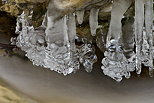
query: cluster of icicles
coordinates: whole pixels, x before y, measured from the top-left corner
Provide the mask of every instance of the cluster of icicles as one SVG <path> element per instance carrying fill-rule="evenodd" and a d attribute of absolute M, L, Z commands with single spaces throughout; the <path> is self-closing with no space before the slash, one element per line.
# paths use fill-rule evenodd
<path fill-rule="evenodd" d="M 26 56 L 32 61 L 34 65 L 41 66 L 56 71 L 65 75 L 72 73 L 76 71 L 80 68 L 80 63 L 84 66 L 86 71 L 88 72 L 92 71 L 93 65 L 97 60 L 97 56 L 96 56 L 94 47 L 89 43 L 85 43 L 79 47 L 75 43 L 75 39 L 78 39 L 76 35 L 76 20 L 80 24 L 82 24 L 84 15 L 84 10 L 79 10 L 67 15 L 54 23 L 53 16 L 49 16 L 48 11 L 46 14 L 42 23 L 42 26 L 36 29 L 32 26 L 30 24 L 26 19 L 26 15 L 24 12 L 18 17 L 16 31 L 19 35 L 16 41 L 16 45 L 26 52 Z M 153 73 L 153 31 L 152 32 L 153 24 L 153 0 L 135 0 L 135 26 L 130 25 L 131 29 L 135 29 L 134 34 L 130 34 L 131 37 L 129 37 L 129 33 L 126 33 L 128 38 L 126 42 L 121 42 L 122 32 L 121 20 L 122 20 L 124 14 L 130 6 L 132 2 L 131 0 L 115 0 L 113 3 L 113 8 L 111 12 L 111 20 L 109 30 L 107 37 L 106 50 L 104 54 L 104 57 L 102 61 L 102 69 L 105 75 L 109 76 L 117 81 L 121 81 L 123 77 L 130 78 L 130 72 L 136 70 L 139 75 L 141 72 L 141 65 L 143 64 L 148 67 L 150 72 L 149 71 L 151 77 Z M 90 11 L 89 23 L 90 25 L 91 35 L 94 36 L 96 35 L 96 31 L 99 26 L 98 23 L 98 18 L 99 8 L 92 8 Z M 124 43 L 126 47 L 129 47 L 124 50 L 122 46 Z M 129 52 L 126 58 L 124 52 Z M 133 45 L 131 49 L 129 45 Z M 136 49 L 134 52 L 134 44 Z M 27 17 L 31 18 L 31 15 Z"/>

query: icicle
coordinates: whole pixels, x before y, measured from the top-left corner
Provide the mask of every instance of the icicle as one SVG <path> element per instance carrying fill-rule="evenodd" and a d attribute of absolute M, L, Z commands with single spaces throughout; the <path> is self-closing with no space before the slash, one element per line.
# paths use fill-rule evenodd
<path fill-rule="evenodd" d="M 47 66 L 53 70 L 58 71 L 56 72 L 63 73 L 65 75 L 69 74 L 79 69 L 79 62 L 76 56 L 76 48 L 75 43 L 76 27 L 75 18 L 74 14 L 69 14 L 69 16 L 65 16 L 61 19 L 60 20 L 55 22 L 54 26 L 52 27 L 55 27 L 48 30 L 50 31 L 46 33 L 48 33 L 46 38 L 48 45 L 49 50 L 51 50 L 50 53 L 48 50 L 46 57 L 45 62 Z M 52 67 L 53 65 L 55 69 L 52 69 Z M 52 50 L 52 54 L 51 53 Z"/>
<path fill-rule="evenodd" d="M 102 67 L 101 67 L 105 75 L 107 75 L 119 82 L 120 81 L 122 80 L 123 76 L 126 76 L 124 77 L 129 78 L 130 76 L 130 72 L 134 70 L 131 63 L 130 65 L 128 60 L 123 53 L 122 47 L 121 46 L 122 28 L 121 20 L 122 20 L 124 14 L 130 6 L 132 2 L 131 0 L 115 0 L 113 6 L 113 8 L 111 12 L 111 20 L 108 34 L 107 41 L 107 51 L 104 53 L 105 57 L 104 59 L 103 57 L 102 64 L 103 64 Z"/>
<path fill-rule="evenodd" d="M 154 69 L 153 62 L 153 30 L 152 32 L 153 24 L 153 0 L 150 0 L 146 2 L 145 7 L 145 24 L 146 32 L 147 36 L 146 34 L 148 40 L 149 48 L 149 75 L 152 76 L 153 76 L 153 67 Z"/>
<path fill-rule="evenodd" d="M 77 52 L 75 43 L 76 33 L 76 23 L 75 14 L 74 13 L 70 13 L 68 16 L 67 25 L 68 29 L 67 33 L 68 31 L 68 36 L 69 40 L 70 44 L 69 42 L 70 48 L 70 63 L 72 63 L 72 66 L 75 72 L 76 71 L 79 69 L 79 62 L 77 56 Z"/>
<path fill-rule="evenodd" d="M 50 32 L 52 29 L 54 25 L 54 18 L 52 16 L 48 16 L 47 14 L 47 27 L 45 32 L 48 36 L 49 33 L 47 32 Z"/>
<path fill-rule="evenodd" d="M 69 14 L 67 24 L 68 29 L 68 33 L 70 44 L 71 50 L 73 54 L 72 55 L 76 52 L 75 40 L 76 34 L 76 24 L 75 15 L 73 14 Z"/>
<path fill-rule="evenodd" d="M 123 15 L 127 10 L 130 6 L 132 2 L 132 0 L 115 0 L 113 3 L 113 7 L 111 13 L 111 18 L 109 30 L 107 40 L 107 42 L 110 41 L 111 38 L 113 38 L 117 40 L 118 40 L 118 43 L 120 38 L 121 38 L 122 32 L 122 26 L 121 21 L 123 17 Z"/>
<path fill-rule="evenodd" d="M 69 45 L 70 43 L 68 33 L 67 20 L 67 18 L 66 14 L 63 18 L 63 27 L 64 39 L 64 45 Z M 59 27 L 59 29 L 60 29 L 60 28 Z"/>
<path fill-rule="evenodd" d="M 85 10 L 80 10 L 76 11 L 76 13 L 78 24 L 82 24 L 84 20 L 84 16 Z"/>
<path fill-rule="evenodd" d="M 65 24 L 64 26 L 64 21 L 65 20 L 61 19 L 55 22 L 53 22 L 53 18 L 54 17 L 51 16 L 47 17 L 48 21 L 46 31 L 45 30 L 46 35 L 46 39 L 47 43 L 57 43 L 55 44 L 60 46 L 64 45 L 64 39 L 65 35 L 64 37 L 65 32 L 64 34 L 65 28 L 64 30 Z"/>
<path fill-rule="evenodd" d="M 143 33 L 142 35 L 143 31 L 144 17 L 144 4 L 143 0 L 135 0 L 135 35 L 136 49 L 136 70 L 137 74 L 140 74 L 141 72 L 141 49 L 142 41 Z"/>
<path fill-rule="evenodd" d="M 44 18 L 41 26 L 45 28 L 47 27 L 47 21 L 48 23 L 47 18 L 47 12 L 44 16 Z"/>
<path fill-rule="evenodd" d="M 94 36 L 96 35 L 96 31 L 98 27 L 98 17 L 99 9 L 97 8 L 92 8 L 90 11 L 89 23 L 90 25 L 91 35 Z"/>

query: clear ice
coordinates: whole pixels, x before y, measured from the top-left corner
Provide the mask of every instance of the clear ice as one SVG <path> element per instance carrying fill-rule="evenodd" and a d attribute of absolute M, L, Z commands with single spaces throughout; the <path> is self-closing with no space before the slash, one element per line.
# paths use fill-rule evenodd
<path fill-rule="evenodd" d="M 144 65 L 149 67 L 149 74 L 152 78 L 153 74 L 153 68 L 154 70 L 153 61 L 153 0 L 148 0 L 145 4 L 145 28 L 147 40 L 147 44 L 149 45 L 148 52 L 145 52 L 147 53 L 143 55 L 143 57 L 146 56 L 148 57 L 148 65 Z"/>
<path fill-rule="evenodd" d="M 142 41 L 143 33 L 144 19 L 144 1 L 142 0 L 136 0 L 135 3 L 135 35 L 136 49 L 136 70 L 137 74 L 140 74 L 141 72 L 141 62 L 142 64 L 141 55 L 141 49 Z"/>
<path fill-rule="evenodd" d="M 96 35 L 96 31 L 98 27 L 98 17 L 99 9 L 97 8 L 92 8 L 90 11 L 89 23 L 90 25 L 91 35 L 94 36 Z"/>
<path fill-rule="evenodd" d="M 84 20 L 84 16 L 85 10 L 80 10 L 76 11 L 76 13 L 78 24 L 82 24 Z"/>
<path fill-rule="evenodd" d="M 131 72 L 136 70 L 137 74 L 141 74 L 142 65 L 149 67 L 149 74 L 152 78 L 154 69 L 153 62 L 154 57 L 153 42 L 153 0 L 135 0 L 135 17 L 126 17 L 126 22 L 122 26 L 122 20 L 126 16 L 124 15 L 133 2 L 133 0 L 113 0 L 113 5 L 111 13 L 111 19 L 109 29 L 107 35 L 103 35 L 103 40 L 96 36 L 96 31 L 98 27 L 99 12 L 101 7 L 97 7 L 89 6 L 90 9 L 89 24 L 91 35 L 97 37 L 96 43 L 101 40 L 99 46 L 103 44 L 102 49 L 106 44 L 106 51 L 102 50 L 105 56 L 102 60 L 102 69 L 104 74 L 119 82 L 124 78 L 130 78 Z M 87 9 L 81 8 L 69 13 L 62 17 L 55 6 L 50 1 L 48 9 L 44 17 L 42 24 L 39 28 L 34 28 L 25 17 L 28 17 L 28 19 L 31 19 L 33 10 L 30 15 L 24 12 L 17 18 L 16 33 L 20 35 L 16 39 L 16 45 L 24 51 L 26 52 L 26 56 L 32 61 L 34 65 L 41 66 L 65 75 L 75 72 L 80 68 L 80 64 L 82 64 L 87 72 L 91 72 L 93 68 L 93 64 L 97 62 L 97 57 L 95 52 L 95 48 L 91 42 L 87 42 L 83 41 L 83 44 L 79 46 L 76 45 L 75 38 L 77 40 L 76 23 L 81 24 L 84 22 L 84 16 Z M 98 5 L 103 5 L 103 2 L 101 1 L 102 4 Z M 56 18 L 60 16 L 57 20 Z M 104 41 L 106 38 L 106 42 Z M 95 1 L 92 2 L 96 3 Z"/>
<path fill-rule="evenodd" d="M 131 77 L 130 76 L 130 72 L 133 71 L 134 71 L 134 66 L 132 62 L 131 62 L 125 57 L 122 45 L 122 26 L 121 21 L 123 17 L 124 14 L 130 6 L 132 2 L 133 1 L 127 0 L 115 0 L 113 3 L 113 8 L 111 12 L 111 18 L 109 30 L 108 34 L 106 47 L 107 49 L 104 54 L 105 58 L 103 58 L 102 63 L 103 64 L 101 68 L 103 71 L 105 75 L 107 75 L 112 78 L 119 82 L 120 81 L 122 80 L 123 76 L 127 78 Z"/>

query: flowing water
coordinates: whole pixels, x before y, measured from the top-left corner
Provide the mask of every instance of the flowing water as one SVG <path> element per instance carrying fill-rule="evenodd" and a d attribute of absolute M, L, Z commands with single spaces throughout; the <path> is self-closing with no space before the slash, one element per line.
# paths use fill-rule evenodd
<path fill-rule="evenodd" d="M 77 73 L 66 76 L 66 77 L 62 75 L 44 68 L 38 67 L 33 66 L 32 63 L 27 60 L 22 59 L 15 56 L 11 58 L 7 57 L 0 57 L 0 78 L 2 79 L 9 84 L 12 88 L 33 98 L 39 102 L 40 103 L 153 103 L 154 99 L 154 78 L 152 78 L 144 76 L 138 77 L 133 75 L 130 79 L 126 80 L 125 78 L 122 82 L 118 83 L 103 74 L 101 69 L 100 68 L 101 63 L 95 64 L 94 70 L 90 73 L 85 72 L 84 69 L 81 68 Z"/>

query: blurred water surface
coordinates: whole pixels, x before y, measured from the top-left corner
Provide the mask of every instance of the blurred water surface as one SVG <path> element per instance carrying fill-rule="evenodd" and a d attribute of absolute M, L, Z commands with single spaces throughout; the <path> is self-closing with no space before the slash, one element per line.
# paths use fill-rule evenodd
<path fill-rule="evenodd" d="M 154 103 L 154 78 L 151 78 L 147 76 L 140 76 L 142 77 L 133 76 L 129 79 L 128 80 L 124 79 L 122 82 L 118 83 L 103 74 L 101 69 L 100 68 L 100 62 L 96 64 L 92 72 L 92 73 L 86 73 L 82 67 L 77 73 L 66 76 L 66 77 L 62 75 L 44 68 L 33 66 L 31 62 L 28 61 L 15 56 L 12 57 L 0 57 L 0 78 L 4 80 L 10 87 L 34 99 L 38 101 L 38 103 Z"/>

